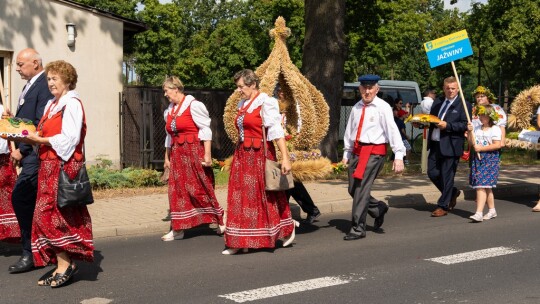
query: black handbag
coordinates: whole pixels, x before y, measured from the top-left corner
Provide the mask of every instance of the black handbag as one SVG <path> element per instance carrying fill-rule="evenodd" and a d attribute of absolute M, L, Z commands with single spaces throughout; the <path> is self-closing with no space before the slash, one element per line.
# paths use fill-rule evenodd
<path fill-rule="evenodd" d="M 64 170 L 64 161 L 62 161 L 58 180 L 57 203 L 59 208 L 88 205 L 94 202 L 91 185 L 89 179 L 86 168 L 86 163 L 84 163 L 77 174 L 74 179 L 70 179 L 68 175 Z"/>

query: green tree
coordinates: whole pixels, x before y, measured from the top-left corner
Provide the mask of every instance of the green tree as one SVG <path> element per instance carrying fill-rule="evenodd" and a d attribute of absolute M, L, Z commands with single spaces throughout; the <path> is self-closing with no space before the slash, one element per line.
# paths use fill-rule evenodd
<path fill-rule="evenodd" d="M 474 4 L 468 19 L 469 26 L 468 30 L 475 39 L 476 43 L 475 47 L 481 50 L 482 58 L 485 68 L 484 73 L 479 82 L 495 87 L 496 82 L 502 82 L 511 95 L 516 95 L 522 90 L 537 83 L 540 78 L 540 3 L 536 0 L 515 0 L 511 1 L 497 0 L 490 0 L 487 4 L 483 5 L 479 3 Z"/>
<path fill-rule="evenodd" d="M 146 0 L 141 2 L 145 5 L 143 10 L 138 13 L 138 18 L 150 28 L 146 31 L 136 35 L 136 52 L 134 60 L 136 71 L 140 78 L 143 84 L 152 85 L 160 85 L 166 76 L 171 74 L 171 72 L 177 63 L 180 52 L 186 43 L 188 38 L 185 34 L 187 31 L 186 27 L 182 24 L 182 17 L 185 13 L 180 6 L 171 3 L 165 4 L 161 4 L 156 0 Z"/>
<path fill-rule="evenodd" d="M 137 0 L 118 0 L 114 1 L 106 0 L 73 0 L 76 2 L 86 5 L 109 12 L 115 14 L 119 15 L 123 17 L 132 19 L 136 19 L 136 12 L 137 4 L 141 1 Z"/>

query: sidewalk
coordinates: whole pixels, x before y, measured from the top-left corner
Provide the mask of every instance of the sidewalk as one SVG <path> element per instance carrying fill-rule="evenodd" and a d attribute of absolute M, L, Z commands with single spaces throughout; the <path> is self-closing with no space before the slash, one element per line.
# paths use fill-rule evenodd
<path fill-rule="evenodd" d="M 89 208 L 93 224 L 94 238 L 154 233 L 166 233 L 169 228 L 169 223 L 166 219 L 168 212 L 168 201 L 167 194 L 154 194 L 150 195 L 131 197 L 122 197 L 96 200 Z M 376 180 L 371 194 L 377 198 L 386 201 L 391 207 L 401 204 L 434 204 L 438 198 L 440 194 L 425 175 L 420 176 L 401 176 L 382 178 Z M 496 199 L 521 195 L 535 195 L 540 193 L 540 166 L 504 166 L 501 171 L 497 187 L 494 190 Z M 305 183 L 306 187 L 316 204 L 323 214 L 338 212 L 350 212 L 352 200 L 348 194 L 346 181 L 322 181 L 318 182 Z M 462 165 L 455 178 L 455 186 L 462 191 L 462 195 L 458 198 L 458 207 L 461 200 L 474 200 L 475 191 L 468 186 L 468 172 Z M 216 189 L 217 198 L 223 208 L 226 209 L 227 187 Z M 291 198 L 291 209 L 294 217 L 305 216 Z"/>

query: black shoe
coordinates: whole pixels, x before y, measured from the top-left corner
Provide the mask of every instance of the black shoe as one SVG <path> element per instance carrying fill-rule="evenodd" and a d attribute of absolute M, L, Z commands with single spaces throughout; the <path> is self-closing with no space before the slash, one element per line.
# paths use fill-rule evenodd
<path fill-rule="evenodd" d="M 457 199 L 461 193 L 461 191 L 454 188 L 454 190 L 452 194 L 451 200 L 449 204 L 448 208 L 450 211 L 454 209 L 457 203 Z"/>
<path fill-rule="evenodd" d="M 363 238 L 366 236 L 365 233 L 359 234 L 349 233 L 343 238 L 345 241 L 356 240 Z"/>
<path fill-rule="evenodd" d="M 8 271 L 11 273 L 19 273 L 26 272 L 34 268 L 34 264 L 33 259 L 31 255 L 23 255 L 25 256 L 21 256 L 19 260 L 14 264 L 10 266 L 9 265 Z"/>
<path fill-rule="evenodd" d="M 67 269 L 64 273 L 57 273 L 53 278 L 52 282 L 55 282 L 55 285 L 50 284 L 51 288 L 58 288 L 67 284 L 78 271 L 78 267 L 77 267 L 72 263 Z"/>
<path fill-rule="evenodd" d="M 319 212 L 317 212 L 313 214 L 309 214 L 303 221 L 303 223 L 308 224 L 312 224 L 319 216 L 320 218 L 321 213 Z"/>
<path fill-rule="evenodd" d="M 384 209 L 380 211 L 380 215 L 374 220 L 374 225 L 373 230 L 375 231 L 380 230 L 382 225 L 383 225 L 384 221 L 385 214 L 388 212 L 389 208 L 389 206 L 383 203 L 384 205 Z"/>

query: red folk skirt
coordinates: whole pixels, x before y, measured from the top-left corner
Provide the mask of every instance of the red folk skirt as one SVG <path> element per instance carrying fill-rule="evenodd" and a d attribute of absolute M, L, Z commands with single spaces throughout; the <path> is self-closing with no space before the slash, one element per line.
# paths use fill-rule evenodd
<path fill-rule="evenodd" d="M 225 245 L 229 248 L 274 248 L 276 240 L 287 237 L 292 234 L 294 226 L 288 202 L 284 191 L 265 191 L 264 173 L 265 159 L 263 148 L 256 149 L 252 148 L 245 148 L 240 143 L 235 150 L 231 166 L 228 188 L 227 222 L 225 236 Z M 268 145 L 268 158 L 275 160 L 275 150 L 271 141 Z"/>
<path fill-rule="evenodd" d="M 44 266 L 57 263 L 56 254 L 65 251 L 72 259 L 92 262 L 94 248 L 93 243 L 91 219 L 86 206 L 70 207 L 59 209 L 57 205 L 58 178 L 61 167 L 61 159 L 46 159 L 40 161 L 38 177 L 38 191 L 32 226 L 32 249 L 35 266 Z M 70 178 L 74 178 L 84 164 L 72 158 L 64 164 L 64 169 Z"/>
<path fill-rule="evenodd" d="M 170 151 L 170 172 L 168 184 L 168 193 L 170 209 L 171 224 L 172 230 L 188 229 L 202 224 L 215 223 L 223 226 L 223 218 L 224 210 L 219 204 L 215 195 L 214 186 L 215 182 L 212 167 L 203 167 L 202 163 L 204 156 L 204 147 L 203 142 L 197 140 L 192 143 L 186 141 L 182 144 L 173 144 Z"/>
<path fill-rule="evenodd" d="M 10 159 L 10 153 L 5 154 L 0 154 L 0 240 L 10 242 L 17 242 L 20 238 L 20 230 L 16 216 L 13 208 L 11 199 L 12 197 L 12 191 L 16 182 L 17 177 L 16 170 Z"/>

